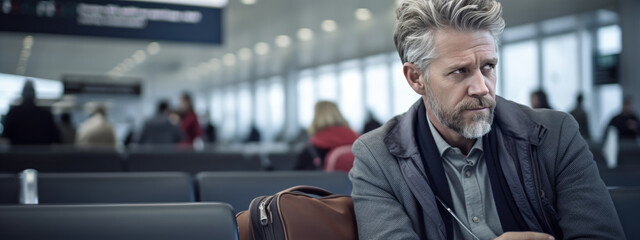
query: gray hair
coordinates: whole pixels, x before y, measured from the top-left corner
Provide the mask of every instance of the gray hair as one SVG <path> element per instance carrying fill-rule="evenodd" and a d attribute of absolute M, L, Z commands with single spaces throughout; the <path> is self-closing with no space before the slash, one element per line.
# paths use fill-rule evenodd
<path fill-rule="evenodd" d="M 491 33 L 495 41 L 497 49 L 499 37 L 503 32 L 505 25 L 504 19 L 502 17 L 502 8 L 500 3 L 495 0 L 404 0 L 401 5 L 396 11 L 397 17 L 397 22 L 395 26 L 394 41 L 398 52 L 403 63 L 409 62 L 415 64 L 425 76 L 426 80 L 428 67 L 437 54 L 434 44 L 434 40 L 436 31 L 442 29 L 451 28 L 460 31 L 469 31 L 486 30 Z"/>

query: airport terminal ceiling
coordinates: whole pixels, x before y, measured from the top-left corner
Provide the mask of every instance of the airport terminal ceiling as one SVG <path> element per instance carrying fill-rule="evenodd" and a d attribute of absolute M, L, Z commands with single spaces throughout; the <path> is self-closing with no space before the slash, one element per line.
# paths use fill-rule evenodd
<path fill-rule="evenodd" d="M 179 77 L 184 71 L 212 58 L 222 59 L 223 54 L 230 52 L 237 54 L 240 48 L 253 48 L 257 42 L 268 42 L 274 48 L 274 38 L 281 34 L 289 35 L 294 42 L 297 29 L 309 26 L 317 35 L 322 34 L 320 23 L 326 19 L 334 19 L 340 28 L 346 30 L 353 29 L 350 25 L 358 24 L 353 18 L 353 10 L 363 6 L 370 9 L 374 18 L 386 18 L 382 21 L 393 21 L 393 8 L 396 3 L 392 0 L 358 0 L 354 1 L 334 0 L 315 1 L 311 0 L 258 0 L 254 5 L 244 5 L 238 0 L 230 0 L 223 14 L 224 43 L 220 45 L 181 43 L 177 42 L 159 41 L 162 50 L 156 56 L 147 56 L 144 61 L 133 68 L 125 75 L 150 79 L 160 76 Z M 83 37 L 59 35 L 0 32 L 0 73 L 15 74 L 23 51 L 23 41 L 27 35 L 33 35 L 34 43 L 29 55 L 25 75 L 47 79 L 60 79 L 63 74 L 80 74 L 105 75 L 125 60 L 135 55 L 136 51 L 147 49 L 151 41 L 93 37 Z M 540 0 L 536 1 L 524 0 L 503 0 L 504 14 L 508 27 L 574 13 L 579 13 L 601 8 L 611 8 L 617 6 L 617 0 Z M 387 47 L 386 51 L 393 51 L 390 38 L 392 24 L 388 23 L 381 28 L 369 28 L 373 33 L 366 35 L 384 39 L 378 45 Z M 323 48 L 327 46 L 316 44 L 315 48 Z"/>

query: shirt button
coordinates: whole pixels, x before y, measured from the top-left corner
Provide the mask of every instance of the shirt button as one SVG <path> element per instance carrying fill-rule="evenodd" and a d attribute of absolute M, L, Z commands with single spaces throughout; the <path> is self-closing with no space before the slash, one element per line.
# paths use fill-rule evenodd
<path fill-rule="evenodd" d="M 474 223 L 478 223 L 479 222 L 479 218 L 477 217 L 473 217 L 472 220 Z"/>
<path fill-rule="evenodd" d="M 472 161 L 468 161 L 468 165 L 470 166 L 474 166 L 474 162 Z"/>
<path fill-rule="evenodd" d="M 470 177 L 471 176 L 471 172 L 470 171 L 466 171 L 465 173 L 466 177 Z"/>

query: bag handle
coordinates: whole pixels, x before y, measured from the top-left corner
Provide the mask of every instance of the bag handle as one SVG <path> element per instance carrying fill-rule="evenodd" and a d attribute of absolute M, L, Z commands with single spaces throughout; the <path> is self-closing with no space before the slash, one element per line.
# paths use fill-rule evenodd
<path fill-rule="evenodd" d="M 279 193 L 292 192 L 300 192 L 309 194 L 313 194 L 322 197 L 333 195 L 333 193 L 324 189 L 318 187 L 305 185 L 299 185 L 284 190 Z"/>

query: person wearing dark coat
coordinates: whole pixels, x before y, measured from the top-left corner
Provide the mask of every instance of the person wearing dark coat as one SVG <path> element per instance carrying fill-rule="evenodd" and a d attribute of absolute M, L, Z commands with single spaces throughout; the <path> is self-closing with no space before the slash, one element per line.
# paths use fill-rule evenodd
<path fill-rule="evenodd" d="M 375 129 L 381 126 L 381 123 L 375 119 L 375 118 L 372 113 L 369 113 L 368 115 L 368 119 L 364 126 L 362 133 L 363 134 Z"/>
<path fill-rule="evenodd" d="M 174 144 L 179 143 L 182 139 L 182 134 L 180 129 L 177 125 L 172 123 L 169 118 L 170 111 L 168 101 L 162 101 L 158 104 L 158 108 L 156 116 L 146 121 L 144 125 L 139 139 L 139 143 L 144 144 Z"/>
<path fill-rule="evenodd" d="M 580 132 L 583 138 L 588 139 L 590 139 L 590 135 L 589 128 L 588 118 L 587 114 L 582 106 L 583 101 L 584 99 L 582 94 L 579 94 L 576 99 L 576 107 L 570 113 L 576 120 L 578 123 Z"/>
<path fill-rule="evenodd" d="M 620 139 L 635 139 L 639 137 L 640 133 L 640 122 L 637 116 L 633 112 L 633 106 L 630 98 L 625 98 L 623 105 L 623 109 L 621 113 L 613 117 L 610 121 L 608 126 L 614 126 L 618 130 L 618 134 Z"/>
<path fill-rule="evenodd" d="M 554 109 L 550 106 L 547 95 L 545 91 L 541 89 L 540 89 L 532 93 L 531 94 L 530 99 L 531 103 L 531 107 L 535 109 L 539 108 Z"/>
<path fill-rule="evenodd" d="M 9 139 L 11 145 L 45 145 L 59 143 L 60 139 L 58 130 L 51 112 L 41 107 L 36 106 L 36 97 L 34 85 L 31 80 L 27 80 L 24 85 L 22 95 L 22 103 L 10 109 L 4 120 L 4 126 L 3 137 Z"/>
<path fill-rule="evenodd" d="M 76 133 L 77 135 L 76 130 L 72 123 L 71 118 L 71 114 L 69 113 L 63 113 L 60 117 L 60 123 L 58 126 L 60 137 L 61 143 L 71 145 L 75 143 Z"/>

